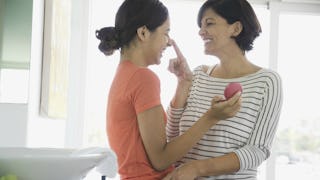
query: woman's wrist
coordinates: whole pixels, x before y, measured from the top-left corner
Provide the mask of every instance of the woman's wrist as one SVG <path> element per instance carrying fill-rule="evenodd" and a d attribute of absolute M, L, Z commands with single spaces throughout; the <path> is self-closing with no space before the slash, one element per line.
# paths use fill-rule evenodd
<path fill-rule="evenodd" d="M 206 173 L 206 168 L 203 163 L 205 162 L 202 160 L 196 160 L 192 162 L 192 165 L 195 171 L 193 172 L 195 172 L 197 177 L 200 177 L 205 175 L 206 174 L 205 171 Z"/>
<path fill-rule="evenodd" d="M 192 84 L 192 80 L 180 79 L 178 79 L 178 86 L 176 87 L 180 87 L 187 88 L 185 87 L 189 88 Z"/>
<path fill-rule="evenodd" d="M 214 117 L 213 118 L 212 111 L 211 113 L 209 109 L 202 117 L 205 121 L 209 122 L 212 127 L 214 125 L 220 120 L 218 119 Z"/>
<path fill-rule="evenodd" d="M 197 177 L 212 175 L 214 173 L 212 172 L 214 168 L 214 164 L 210 163 L 210 159 L 205 159 L 203 160 L 197 160 L 193 161 L 193 165 L 196 173 L 197 175 Z M 209 163 L 211 164 L 208 164 Z"/>
<path fill-rule="evenodd" d="M 180 98 L 176 96 L 171 100 L 170 105 L 170 107 L 176 109 L 181 109 L 185 107 L 186 101 L 187 100 L 183 100 L 186 98 L 181 98 L 180 96 Z"/>
<path fill-rule="evenodd" d="M 192 82 L 190 81 L 180 81 L 182 82 L 178 82 L 178 84 L 176 90 L 175 96 L 173 98 L 171 102 L 171 107 L 176 108 L 184 108 L 189 94 L 189 90 L 192 84 Z"/>

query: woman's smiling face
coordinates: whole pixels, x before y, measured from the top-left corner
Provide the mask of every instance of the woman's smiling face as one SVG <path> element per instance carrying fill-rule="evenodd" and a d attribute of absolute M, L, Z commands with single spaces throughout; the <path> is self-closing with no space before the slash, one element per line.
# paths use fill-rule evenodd
<path fill-rule="evenodd" d="M 208 8 L 208 9 L 204 11 L 201 21 L 201 26 L 199 32 L 199 34 L 204 41 L 205 49 L 205 54 L 209 54 L 214 55 L 229 45 L 229 43 L 235 43 L 234 37 L 233 39 L 232 36 L 233 31 L 234 33 L 233 26 L 229 24 L 228 24 L 226 20 L 213 11 L 212 9 Z"/>
<path fill-rule="evenodd" d="M 150 58 L 150 62 L 147 64 L 160 64 L 161 61 L 160 60 L 162 56 L 163 53 L 169 44 L 170 39 L 169 35 L 170 27 L 170 21 L 168 18 L 166 21 L 153 32 L 151 34 L 150 38 L 150 42 L 148 50 L 148 54 Z"/>

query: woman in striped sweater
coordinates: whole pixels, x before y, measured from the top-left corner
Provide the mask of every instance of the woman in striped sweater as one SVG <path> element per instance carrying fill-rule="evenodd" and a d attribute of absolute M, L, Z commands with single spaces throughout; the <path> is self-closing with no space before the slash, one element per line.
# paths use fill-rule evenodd
<path fill-rule="evenodd" d="M 209 130 L 201 139 L 177 164 L 178 168 L 166 177 L 166 179 L 181 179 L 185 180 L 196 179 L 232 180 L 236 179 L 257 180 L 257 167 L 270 156 L 271 145 L 274 138 L 279 119 L 282 102 L 282 88 L 280 76 L 274 71 L 256 66 L 247 59 L 246 52 L 252 49 L 254 39 L 259 36 L 261 30 L 260 25 L 253 9 L 246 0 L 207 0 L 200 9 L 198 16 L 199 34 L 204 41 L 205 50 L 206 54 L 215 56 L 220 60 L 219 64 L 207 66 L 203 65 L 195 68 L 192 74 L 192 78 L 188 77 L 188 72 L 185 59 L 182 54 L 171 61 L 169 69 L 176 74 L 179 80 L 176 93 L 168 110 L 167 136 L 169 141 L 182 134 L 190 128 L 210 107 L 211 99 L 215 96 L 222 95 L 227 84 L 231 82 L 237 82 L 241 84 L 243 89 L 242 96 L 242 102 L 240 110 L 234 117 L 220 121 Z"/>

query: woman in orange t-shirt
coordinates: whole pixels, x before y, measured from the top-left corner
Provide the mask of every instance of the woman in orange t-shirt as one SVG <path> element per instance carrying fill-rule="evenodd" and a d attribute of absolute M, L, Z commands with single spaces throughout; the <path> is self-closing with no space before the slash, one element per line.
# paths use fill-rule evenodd
<path fill-rule="evenodd" d="M 183 56 L 174 42 L 169 37 L 170 22 L 167 8 L 158 0 L 125 0 L 118 10 L 115 22 L 115 27 L 106 27 L 99 30 L 95 34 L 100 41 L 99 49 L 106 55 L 111 55 L 115 49 L 121 49 L 121 54 L 120 61 L 110 89 L 107 108 L 107 133 L 110 146 L 116 153 L 118 160 L 118 171 L 122 179 L 133 179 L 146 180 L 161 179 L 173 169 L 172 164 L 178 160 L 201 138 L 203 134 L 221 119 L 225 119 L 235 115 L 240 106 L 240 95 L 235 96 L 228 101 L 217 103 L 218 99 L 214 99 L 211 108 L 195 123 L 193 127 L 174 140 L 168 143 L 166 139 L 165 125 L 166 123 L 166 115 L 161 104 L 160 97 L 160 83 L 159 79 L 155 73 L 148 69 L 148 65 L 160 64 L 160 59 L 164 50 L 172 44 L 177 54 L 177 60 L 171 70 L 176 74 L 179 79 L 178 87 L 179 92 L 184 88 L 186 93 L 192 82 L 192 75 Z M 174 98 L 181 98 L 178 96 L 188 96 L 182 93 Z"/>

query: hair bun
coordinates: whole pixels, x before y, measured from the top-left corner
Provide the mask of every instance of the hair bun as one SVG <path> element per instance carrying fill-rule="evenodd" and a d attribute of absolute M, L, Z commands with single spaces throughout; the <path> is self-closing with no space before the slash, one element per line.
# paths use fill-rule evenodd
<path fill-rule="evenodd" d="M 96 30 L 95 34 L 97 39 L 98 39 L 101 41 L 98 47 L 100 51 L 104 53 L 106 55 L 112 55 L 114 51 L 120 48 L 119 39 L 119 34 L 115 27 L 105 27 L 99 30 Z"/>

